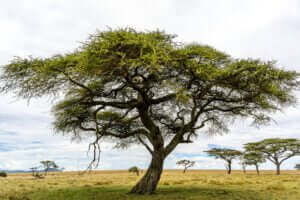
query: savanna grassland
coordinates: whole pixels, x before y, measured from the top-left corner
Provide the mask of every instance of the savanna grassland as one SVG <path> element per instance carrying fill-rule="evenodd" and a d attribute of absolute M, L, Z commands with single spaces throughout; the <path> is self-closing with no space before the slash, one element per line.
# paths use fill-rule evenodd
<path fill-rule="evenodd" d="M 52 173 L 43 179 L 35 179 L 29 174 L 12 174 L 5 178 L 0 178 L 0 199 L 3 200 L 98 200 L 116 200 L 120 199 L 131 200 L 139 199 L 152 200 L 230 200 L 300 200 L 300 172 L 294 171 L 283 171 L 281 176 L 276 176 L 273 171 L 264 171 L 259 177 L 253 172 L 249 172 L 245 175 L 239 171 L 235 171 L 230 175 L 226 175 L 225 171 L 207 171 L 201 170 L 189 171 L 184 175 L 182 171 L 172 170 L 166 170 L 163 174 L 156 194 L 149 196 L 144 196 L 127 194 L 130 189 L 139 179 L 135 174 L 130 174 L 126 171 L 100 171 L 87 173 L 83 175 L 76 172 Z"/>

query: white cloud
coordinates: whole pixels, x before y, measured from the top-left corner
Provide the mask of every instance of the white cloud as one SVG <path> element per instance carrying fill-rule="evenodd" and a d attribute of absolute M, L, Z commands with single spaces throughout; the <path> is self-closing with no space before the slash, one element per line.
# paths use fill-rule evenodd
<path fill-rule="evenodd" d="M 48 56 L 58 53 L 68 52 L 79 46 L 79 42 L 84 40 L 97 29 L 104 29 L 108 26 L 113 28 L 129 26 L 142 30 L 159 28 L 165 30 L 169 33 L 177 34 L 180 41 L 195 41 L 211 45 L 230 54 L 235 57 L 251 57 L 278 60 L 279 64 L 289 69 L 300 70 L 300 57 L 297 49 L 300 45 L 299 34 L 300 7 L 299 1 L 293 0 L 288 1 L 272 0 L 235 1 L 231 0 L 225 1 L 177 1 L 167 0 L 163 1 L 117 0 L 91 0 L 87 1 L 71 0 L 62 1 L 56 0 L 32 1 L 34 0 L 22 1 L 12 0 L 1 4 L 0 11 L 0 25 L 1 29 L 0 48 L 0 64 L 6 64 L 15 56 Z M 0 143 L 8 143 L 16 148 L 9 151 L 0 151 L 0 168 L 9 168 L 13 169 L 28 168 L 36 164 L 43 159 L 53 159 L 68 169 L 81 169 L 87 166 L 88 161 L 86 157 L 87 143 L 70 143 L 68 138 L 53 134 L 50 111 L 51 103 L 44 99 L 35 99 L 28 105 L 25 100 L 16 100 L 10 95 L 1 96 L 0 109 Z M 300 138 L 299 107 L 286 110 L 285 114 L 277 114 L 273 116 L 278 123 L 256 129 L 252 127 L 246 122 L 239 122 L 232 127 L 230 134 L 222 136 L 208 136 L 202 133 L 194 144 L 188 145 L 180 145 L 177 149 L 168 159 L 165 168 L 174 168 L 179 155 L 191 154 L 196 156 L 192 158 L 200 162 L 195 167 L 204 168 L 224 168 L 223 162 L 198 154 L 207 149 L 207 144 L 214 144 L 241 149 L 243 143 L 259 140 L 270 137 L 293 137 Z M 102 169 L 111 169 L 127 168 L 133 164 L 142 167 L 146 167 L 150 158 L 146 151 L 141 148 L 135 147 L 125 151 L 112 150 L 110 144 L 105 144 L 102 154 Z M 295 162 L 299 162 L 299 158 L 294 158 L 285 163 L 284 168 L 292 168 Z M 269 163 L 263 167 L 269 168 L 273 166 Z"/>

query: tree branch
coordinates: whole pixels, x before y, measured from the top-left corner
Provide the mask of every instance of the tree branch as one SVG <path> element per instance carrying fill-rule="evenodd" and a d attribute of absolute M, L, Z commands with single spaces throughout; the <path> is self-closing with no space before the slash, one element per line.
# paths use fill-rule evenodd
<path fill-rule="evenodd" d="M 152 154 L 153 154 L 153 151 L 146 142 L 144 142 L 142 138 L 138 135 L 137 136 L 137 137 L 140 143 L 145 146 L 146 149 Z"/>

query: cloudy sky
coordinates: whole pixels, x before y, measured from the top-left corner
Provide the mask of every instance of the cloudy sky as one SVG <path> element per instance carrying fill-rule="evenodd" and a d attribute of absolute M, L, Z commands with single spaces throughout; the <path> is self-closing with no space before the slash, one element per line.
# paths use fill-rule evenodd
<path fill-rule="evenodd" d="M 80 45 L 80 41 L 87 39 L 89 33 L 93 33 L 97 30 L 104 30 L 108 28 L 131 27 L 141 30 L 152 30 L 158 28 L 170 33 L 179 35 L 177 40 L 184 42 L 191 42 L 196 41 L 204 44 L 208 44 L 237 58 L 260 58 L 266 60 L 278 60 L 278 66 L 288 69 L 300 71 L 300 2 L 296 0 L 253 0 L 249 1 L 229 0 L 204 1 L 200 0 L 179 1 L 173 0 L 89 0 L 84 1 L 74 0 L 46 0 L 40 1 L 26 0 L 9 0 L 1 3 L 0 12 L 0 26 L 1 30 L 0 45 L 0 65 L 5 65 L 15 56 L 31 56 L 45 57 L 60 53 L 69 52 Z M 52 118 L 50 114 L 51 102 L 47 99 L 34 99 L 29 103 L 25 100 L 14 98 L 11 94 L 1 95 L 0 108 L 0 169 L 27 169 L 38 164 L 40 160 L 48 159 L 57 161 L 59 165 L 69 170 L 78 170 L 86 167 L 89 160 L 86 154 L 87 148 L 87 143 L 70 142 L 69 138 L 54 134 L 51 125 Z M 165 164 L 165 168 L 176 168 L 175 164 L 178 159 L 187 158 L 198 161 L 195 168 L 224 168 L 224 163 L 206 156 L 202 151 L 217 146 L 240 149 L 244 143 L 258 141 L 265 138 L 276 137 L 288 138 L 289 137 L 300 138 L 300 106 L 286 110 L 273 116 L 277 123 L 258 128 L 251 127 L 247 121 L 239 122 L 231 126 L 231 130 L 228 134 L 220 136 L 209 136 L 202 132 L 194 144 L 184 145 L 179 146 L 168 158 Z M 126 169 L 133 165 L 144 168 L 148 165 L 150 157 L 144 149 L 136 146 L 124 151 L 113 149 L 110 144 L 104 143 L 102 147 L 102 153 L 100 169 Z M 284 163 L 282 169 L 292 169 L 295 163 L 300 161 L 300 157 L 296 157 Z M 262 166 L 266 169 L 273 169 L 272 163 L 267 163 Z M 236 161 L 234 169 L 241 169 Z"/>

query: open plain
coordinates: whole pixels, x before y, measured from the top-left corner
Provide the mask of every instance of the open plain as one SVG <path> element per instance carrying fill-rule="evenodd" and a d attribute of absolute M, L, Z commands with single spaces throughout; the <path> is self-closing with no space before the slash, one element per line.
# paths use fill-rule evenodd
<path fill-rule="evenodd" d="M 0 199 L 3 200 L 120 200 L 134 200 L 138 199 L 153 200 L 256 200 L 300 200 L 300 172 L 294 171 L 282 171 L 282 175 L 277 176 L 274 171 L 263 171 L 260 176 L 256 175 L 254 171 L 247 171 L 246 175 L 239 171 L 233 171 L 233 174 L 227 175 L 225 171 L 221 170 L 191 170 L 184 174 L 178 170 L 166 170 L 163 174 L 157 190 L 156 194 L 147 196 L 133 195 L 128 193 L 133 185 L 141 178 L 142 174 L 139 177 L 126 171 L 94 171 L 83 174 L 76 172 L 50 173 L 45 179 L 35 179 L 29 174 L 11 174 L 6 178 L 0 178 Z"/>

